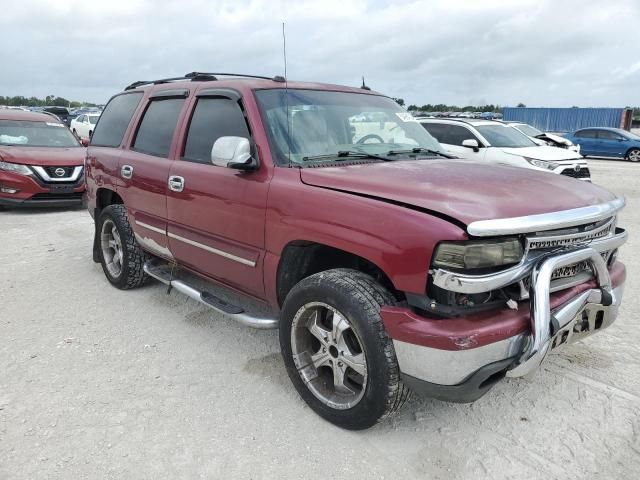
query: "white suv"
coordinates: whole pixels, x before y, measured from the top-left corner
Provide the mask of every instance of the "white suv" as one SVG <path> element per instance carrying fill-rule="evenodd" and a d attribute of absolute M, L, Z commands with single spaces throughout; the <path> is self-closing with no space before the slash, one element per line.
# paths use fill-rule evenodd
<path fill-rule="evenodd" d="M 591 180 L 590 174 L 587 163 L 579 153 L 571 150 L 547 146 L 542 146 L 537 144 L 527 136 L 516 129 L 501 122 L 485 120 L 420 119 L 419 121 L 428 132 L 446 149 L 455 155 L 460 157 L 528 168 L 560 174 L 587 181 Z"/>

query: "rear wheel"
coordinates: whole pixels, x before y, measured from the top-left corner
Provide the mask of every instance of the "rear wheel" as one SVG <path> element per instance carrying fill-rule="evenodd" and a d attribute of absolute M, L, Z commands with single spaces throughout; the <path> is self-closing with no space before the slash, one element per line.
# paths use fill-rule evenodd
<path fill-rule="evenodd" d="M 357 271 L 346 269 L 336 269 L 313 275 L 299 282 L 286 297 L 281 317 L 280 341 L 284 362 L 289 376 L 300 395 L 313 410 L 327 420 L 341 427 L 355 430 L 367 428 L 399 409 L 408 396 L 409 391 L 402 383 L 393 345 L 384 328 L 380 315 L 381 306 L 395 303 L 393 297 L 372 278 Z"/>
<path fill-rule="evenodd" d="M 99 217 L 96 233 L 98 237 L 100 263 L 107 278 L 111 284 L 120 289 L 128 289 L 140 286 L 144 283 L 147 277 L 143 270 L 143 266 L 146 259 L 145 255 L 138 245 L 128 221 L 125 206 L 117 204 L 104 208 Z"/>
<path fill-rule="evenodd" d="M 628 151 L 626 155 L 626 159 L 632 162 L 640 162 L 640 149 L 636 148 L 633 148 Z"/>

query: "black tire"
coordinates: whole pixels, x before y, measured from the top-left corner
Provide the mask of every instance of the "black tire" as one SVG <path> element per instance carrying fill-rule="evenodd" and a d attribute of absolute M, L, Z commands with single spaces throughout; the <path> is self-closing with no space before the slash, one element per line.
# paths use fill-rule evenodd
<path fill-rule="evenodd" d="M 294 286 L 285 299 L 280 322 L 280 344 L 285 365 L 289 376 L 299 394 L 316 413 L 331 423 L 346 429 L 359 430 L 368 428 L 397 411 L 409 397 L 409 390 L 402 382 L 393 344 L 386 332 L 380 314 L 381 306 L 395 304 L 393 296 L 370 276 L 351 269 L 334 269 L 307 277 Z M 291 331 L 294 318 L 301 308 L 312 302 L 322 302 L 334 308 L 347 319 L 362 345 L 362 350 L 365 355 L 368 377 L 360 399 L 354 406 L 344 409 L 334 408 L 319 400 L 303 381 L 294 363 Z"/>
<path fill-rule="evenodd" d="M 640 161 L 640 149 L 638 148 L 631 148 L 626 154 L 625 156 L 626 160 L 636 163 Z"/>
<path fill-rule="evenodd" d="M 97 236 L 98 254 L 104 273 L 110 283 L 117 288 L 124 290 L 138 287 L 143 285 L 148 278 L 143 269 L 147 256 L 138 245 L 127 218 L 126 208 L 120 204 L 110 205 L 103 209 L 99 217 L 95 235 Z M 122 253 L 121 270 L 119 275 L 114 275 L 109 271 L 105 257 L 104 251 L 101 245 L 101 234 L 104 223 L 109 221 L 114 224 L 120 237 Z"/>

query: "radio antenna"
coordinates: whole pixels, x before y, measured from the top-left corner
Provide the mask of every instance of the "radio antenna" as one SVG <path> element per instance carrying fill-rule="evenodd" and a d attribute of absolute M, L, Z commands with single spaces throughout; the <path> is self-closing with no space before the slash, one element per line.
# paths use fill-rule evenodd
<path fill-rule="evenodd" d="M 285 22 L 283 22 L 282 25 L 283 52 L 284 67 L 285 87 L 285 103 L 286 111 L 287 133 L 288 154 L 288 158 L 289 166 L 291 165 L 291 143 L 290 128 L 289 109 L 288 86 L 287 66 L 286 51 L 286 41 Z"/>

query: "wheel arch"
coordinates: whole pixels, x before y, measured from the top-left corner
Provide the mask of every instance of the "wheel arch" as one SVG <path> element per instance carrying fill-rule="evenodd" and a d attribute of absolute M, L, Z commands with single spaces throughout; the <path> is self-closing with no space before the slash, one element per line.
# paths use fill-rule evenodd
<path fill-rule="evenodd" d="M 100 264 L 99 249 L 100 248 L 98 239 L 99 235 L 98 230 L 99 224 L 98 219 L 102 210 L 110 205 L 117 204 L 122 204 L 124 203 L 121 197 L 113 190 L 103 187 L 101 187 L 96 190 L 96 205 L 94 210 L 95 228 L 93 248 L 93 261 Z"/>
<path fill-rule="evenodd" d="M 350 268 L 370 275 L 395 296 L 397 300 L 402 300 L 405 294 L 396 290 L 390 278 L 384 270 L 370 260 L 351 252 L 325 244 L 306 240 L 294 240 L 285 245 L 278 263 L 276 277 L 276 293 L 279 306 L 281 306 L 290 290 L 303 279 L 319 272 L 339 268 Z"/>

